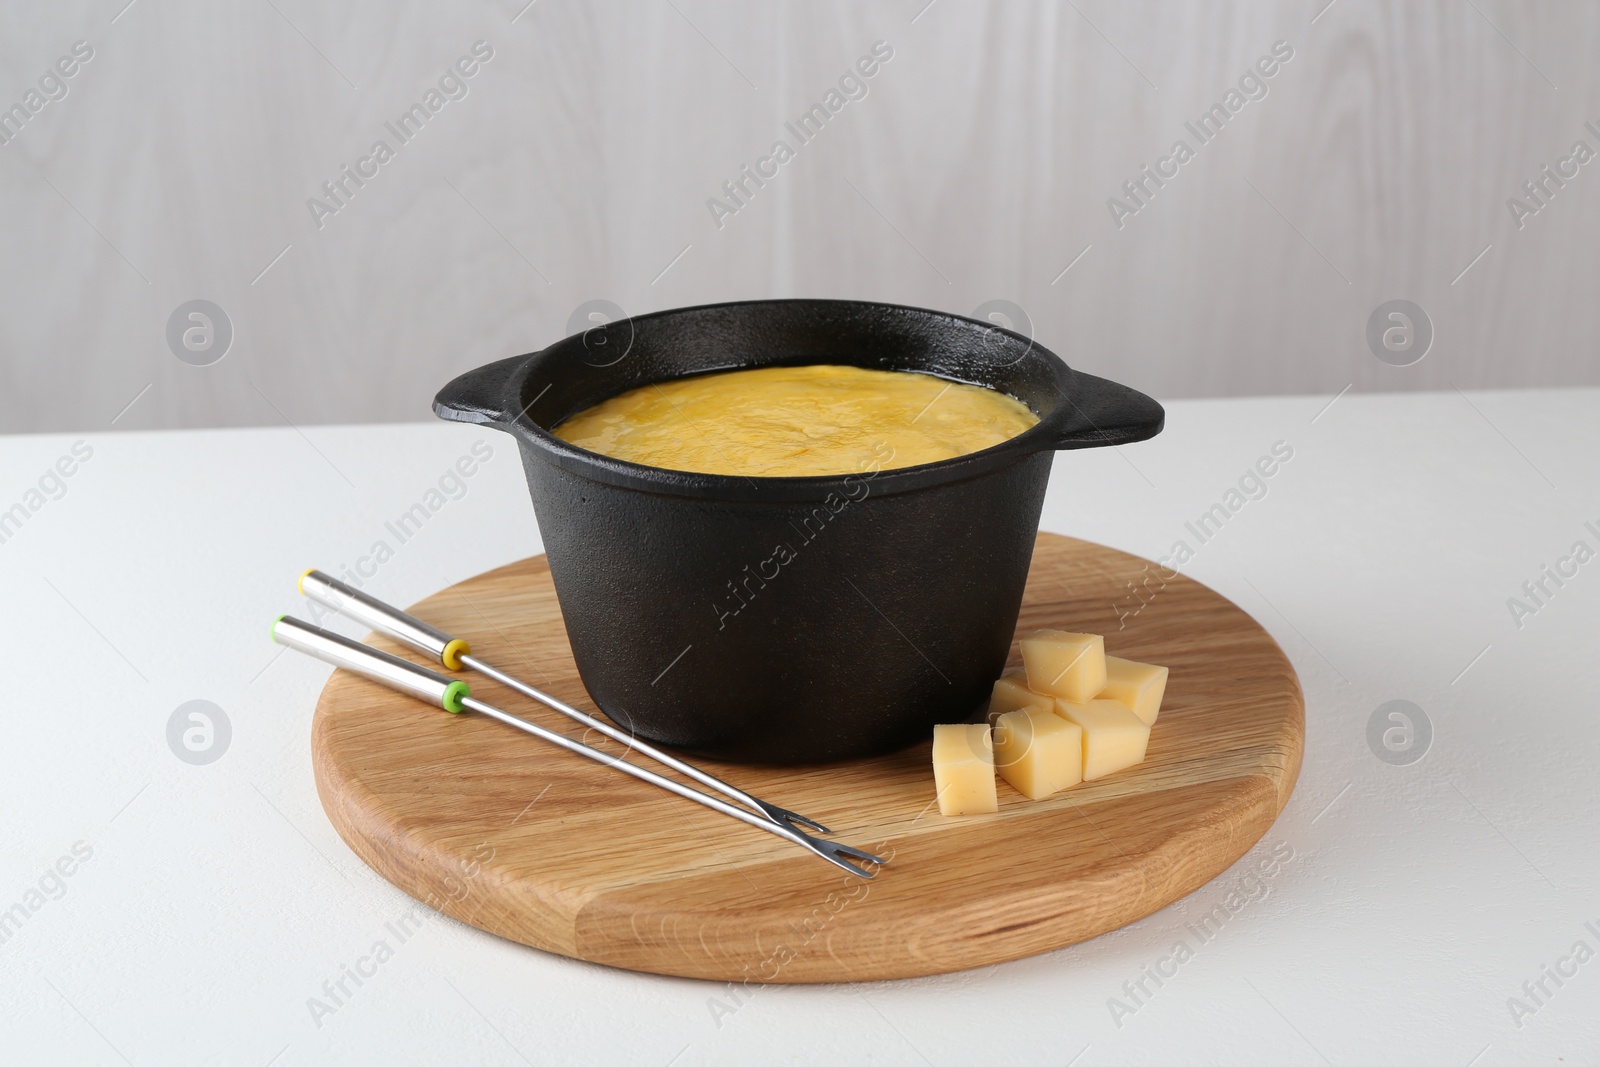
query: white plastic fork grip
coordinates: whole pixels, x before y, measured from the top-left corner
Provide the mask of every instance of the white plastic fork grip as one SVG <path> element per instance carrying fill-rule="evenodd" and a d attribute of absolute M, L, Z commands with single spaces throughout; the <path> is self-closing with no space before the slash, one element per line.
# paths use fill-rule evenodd
<path fill-rule="evenodd" d="M 307 598 L 440 660 L 442 665 L 458 670 L 458 663 L 452 663 L 452 644 L 466 652 L 465 642 L 459 642 L 450 635 L 412 616 L 393 608 L 318 570 L 309 570 L 300 579 L 300 590 Z"/>
<path fill-rule="evenodd" d="M 294 618 L 284 615 L 274 622 L 271 633 L 275 642 L 312 656 L 336 667 L 350 671 L 406 694 L 417 697 L 453 713 L 462 712 L 461 699 L 468 693 L 465 684 L 437 672 Z"/>

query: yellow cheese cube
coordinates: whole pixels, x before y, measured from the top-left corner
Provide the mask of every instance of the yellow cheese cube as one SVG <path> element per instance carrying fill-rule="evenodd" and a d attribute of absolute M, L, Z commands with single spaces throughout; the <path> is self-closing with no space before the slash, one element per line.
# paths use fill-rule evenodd
<path fill-rule="evenodd" d="M 1151 728 L 1119 701 L 1096 699 L 1082 704 L 1058 699 L 1055 713 L 1082 728 L 1084 764 L 1083 781 L 1092 781 L 1142 762 L 1145 756 Z"/>
<path fill-rule="evenodd" d="M 1078 784 L 1082 779 L 1084 751 L 1082 729 L 1050 709 L 1029 707 L 1002 714 L 996 722 L 993 739 L 996 767 L 1001 777 L 1029 799 L 1040 800 L 1064 788 Z"/>
<path fill-rule="evenodd" d="M 1103 636 L 1051 630 L 1041 630 L 1020 641 L 1030 690 L 1080 703 L 1095 699 L 1104 687 L 1106 680 L 1106 661 Z"/>
<path fill-rule="evenodd" d="M 993 724 L 999 716 L 1009 712 L 1031 707 L 1053 712 L 1053 697 L 1033 692 L 1027 687 L 1025 672 L 1019 669 L 1005 672 L 994 684 L 988 710 L 989 723 Z"/>
<path fill-rule="evenodd" d="M 1107 680 L 1104 688 L 1098 696 L 1102 699 L 1112 699 L 1124 704 L 1147 725 L 1153 725 L 1157 718 L 1168 679 L 1168 668 L 1114 657 L 1106 656 Z"/>
<path fill-rule="evenodd" d="M 947 816 L 996 812 L 998 808 L 992 740 L 988 724 L 935 725 L 932 755 L 937 797 L 941 813 Z"/>

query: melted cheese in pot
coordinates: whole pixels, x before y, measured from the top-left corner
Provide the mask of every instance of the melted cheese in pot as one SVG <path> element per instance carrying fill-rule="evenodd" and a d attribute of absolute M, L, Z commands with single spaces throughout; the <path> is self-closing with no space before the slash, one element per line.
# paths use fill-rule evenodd
<path fill-rule="evenodd" d="M 1038 419 L 1022 402 L 996 391 L 916 373 L 815 364 L 720 372 L 645 386 L 614 396 L 564 421 L 553 431 L 559 439 L 594 452 L 658 468 L 717 474 L 772 477 L 833 475 L 920 465 L 981 450 L 1017 436 L 1037 423 Z"/>

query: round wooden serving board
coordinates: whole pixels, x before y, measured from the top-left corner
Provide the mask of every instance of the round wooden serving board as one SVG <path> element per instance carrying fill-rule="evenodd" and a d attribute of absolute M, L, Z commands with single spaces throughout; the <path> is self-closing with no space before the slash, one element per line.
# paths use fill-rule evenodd
<path fill-rule="evenodd" d="M 893 979 L 954 971 L 1058 949 L 1131 923 L 1205 884 L 1248 851 L 1287 803 L 1300 768 L 1304 733 L 1303 699 L 1295 673 L 1274 640 L 1240 608 L 1202 585 L 1179 576 L 1162 587 L 1143 559 L 1080 540 L 1040 533 L 1018 625 L 1019 634 L 1045 627 L 1104 633 L 1109 654 L 1170 666 L 1170 683 L 1143 765 L 1033 803 L 1000 781 L 998 814 L 945 819 L 935 805 L 929 743 L 873 760 L 805 768 L 702 764 L 726 780 L 833 827 L 838 839 L 893 858 L 871 882 L 850 876 L 793 845 L 471 713 L 455 717 L 347 673 L 335 672 L 320 697 L 311 750 L 322 804 L 341 836 L 369 866 L 405 892 L 473 926 L 547 951 L 628 969 L 717 980 L 792 983 Z M 478 656 L 588 711 L 595 710 L 576 674 L 545 559 L 541 555 L 469 579 L 408 610 L 471 641 Z M 580 726 L 506 689 L 468 675 L 476 696 L 548 727 L 582 737 Z"/>

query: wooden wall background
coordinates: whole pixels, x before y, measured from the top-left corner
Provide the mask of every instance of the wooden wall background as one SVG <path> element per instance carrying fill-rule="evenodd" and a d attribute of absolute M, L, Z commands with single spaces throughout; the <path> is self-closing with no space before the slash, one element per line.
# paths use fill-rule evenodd
<path fill-rule="evenodd" d="M 14 0 L 0 10 L 0 107 L 19 99 L 78 39 L 95 55 L 0 153 L 0 431 L 423 420 L 434 390 L 458 371 L 562 337 L 575 307 L 602 298 L 634 313 L 680 304 L 781 295 L 863 297 L 971 312 L 990 299 L 1021 306 L 1039 339 L 1080 366 L 1165 397 L 1600 383 L 1600 162 L 1587 166 L 1519 231 L 1505 201 L 1581 138 L 1598 150 L 1600 6 L 1496 0 L 1012 3 L 953 0 L 768 4 L 715 0 L 421 2 L 284 0 Z M 428 127 L 319 231 L 305 203 L 479 39 L 495 55 Z M 895 51 L 868 88 L 720 230 L 705 203 L 881 39 Z M 1281 39 L 1295 57 L 1138 215 L 1115 227 L 1105 202 Z M 1406 369 L 1379 363 L 1363 340 L 1368 313 L 1396 296 L 1421 303 L 1437 331 L 1429 356 Z M 179 362 L 164 341 L 168 315 L 192 297 L 226 310 L 236 335 L 226 358 L 205 368 Z"/>

